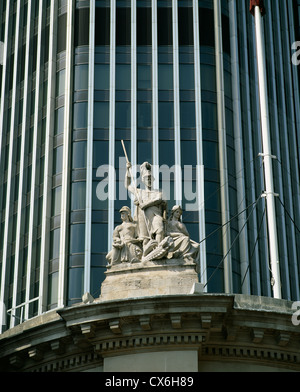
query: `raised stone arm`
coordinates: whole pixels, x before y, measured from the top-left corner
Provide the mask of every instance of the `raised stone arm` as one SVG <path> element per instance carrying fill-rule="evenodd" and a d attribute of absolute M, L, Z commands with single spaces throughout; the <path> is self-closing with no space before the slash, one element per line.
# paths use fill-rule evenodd
<path fill-rule="evenodd" d="M 132 185 L 131 186 L 132 178 L 131 172 L 130 170 L 132 166 L 130 162 L 127 162 L 126 166 L 125 181 L 125 188 L 129 190 L 128 191 L 135 195 L 136 195 L 137 191 L 136 187 Z"/>

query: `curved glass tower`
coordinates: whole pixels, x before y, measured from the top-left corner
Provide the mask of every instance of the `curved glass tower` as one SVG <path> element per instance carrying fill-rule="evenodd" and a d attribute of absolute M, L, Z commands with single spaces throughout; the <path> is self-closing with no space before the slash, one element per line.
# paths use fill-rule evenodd
<path fill-rule="evenodd" d="M 238 293 L 272 297 L 272 275 L 270 266 L 264 178 L 256 46 L 254 17 L 249 13 L 249 1 L 221 0 L 3 0 L 0 5 L 0 88 L 0 303 L 5 311 L 1 317 L 2 331 L 49 310 L 78 303 L 85 291 L 99 297 L 107 262 L 106 255 L 111 248 L 113 228 L 121 221 L 119 211 L 122 206 L 136 207 L 124 187 L 126 162 L 121 143 L 123 139 L 139 185 L 139 165 L 145 161 L 153 164 L 156 186 L 162 188 L 168 200 L 169 211 L 176 203 L 184 209 L 183 218 L 192 239 L 200 243 L 200 279 L 208 293 Z M 292 44 L 299 40 L 300 0 L 274 2 L 266 0 L 264 22 L 269 113 L 276 199 L 276 212 L 282 299 L 300 301 L 300 138 L 299 67 L 292 62 Z"/>

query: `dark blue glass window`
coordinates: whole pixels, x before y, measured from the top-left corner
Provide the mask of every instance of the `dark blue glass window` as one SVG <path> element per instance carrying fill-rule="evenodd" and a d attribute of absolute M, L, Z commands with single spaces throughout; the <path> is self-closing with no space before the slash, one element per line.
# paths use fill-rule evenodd
<path fill-rule="evenodd" d="M 78 103 L 74 103 L 73 122 L 73 128 L 76 129 L 83 128 L 87 128 L 87 119 L 88 103 L 86 102 L 82 102 Z"/>
<path fill-rule="evenodd" d="M 62 168 L 63 150 L 63 146 L 60 146 L 53 150 L 53 175 L 58 174 L 62 172 Z"/>
<path fill-rule="evenodd" d="M 173 44 L 172 29 L 172 8 L 165 8 L 159 7 L 157 11 L 158 33 L 158 45 L 161 46 L 168 46 Z"/>
<path fill-rule="evenodd" d="M 195 126 L 195 102 L 181 102 L 180 105 L 180 123 L 182 128 L 194 128 Z"/>
<path fill-rule="evenodd" d="M 203 149 L 204 165 L 206 168 L 213 169 L 217 169 L 219 168 L 218 149 L 218 143 L 215 142 L 205 141 L 203 143 Z"/>
<path fill-rule="evenodd" d="M 221 210 L 219 192 L 219 183 L 215 182 L 205 181 L 204 189 L 205 195 L 205 208 L 208 210 L 214 210 L 219 211 Z"/>
<path fill-rule="evenodd" d="M 139 102 L 137 105 L 138 123 L 138 127 L 143 128 L 152 126 L 152 104 L 150 103 Z"/>
<path fill-rule="evenodd" d="M 107 165 L 109 161 L 109 142 L 107 141 L 94 141 L 93 146 L 93 168 L 97 169 L 100 165 Z"/>
<path fill-rule="evenodd" d="M 94 105 L 94 128 L 108 128 L 109 126 L 109 102 L 95 102 Z"/>
<path fill-rule="evenodd" d="M 202 90 L 212 91 L 216 92 L 216 71 L 214 66 L 205 64 L 201 64 L 201 86 Z"/>
<path fill-rule="evenodd" d="M 85 182 L 74 182 L 73 184 L 72 182 L 71 195 L 71 210 L 81 210 L 85 209 L 86 205 L 86 186 Z"/>
<path fill-rule="evenodd" d="M 172 167 L 175 163 L 175 157 L 174 146 L 174 142 L 170 141 L 160 141 L 159 144 L 159 149 L 160 163 L 163 164 L 168 165 L 168 167 Z"/>
<path fill-rule="evenodd" d="M 200 45 L 203 46 L 209 46 L 214 47 L 215 45 L 214 24 L 214 16 L 213 9 L 203 8 L 199 8 L 199 25 Z"/>
<path fill-rule="evenodd" d="M 202 105 L 202 116 L 203 128 L 217 130 L 217 108 L 216 104 L 208 102 L 203 102 Z"/>
<path fill-rule="evenodd" d="M 182 140 L 181 143 L 181 155 L 182 165 L 191 165 L 194 167 L 196 167 L 197 163 L 196 146 L 196 142 L 194 141 L 190 141 Z"/>
<path fill-rule="evenodd" d="M 194 64 L 180 64 L 180 69 L 179 73 L 180 79 L 180 89 L 183 90 L 193 90 L 195 89 L 194 82 Z"/>
<path fill-rule="evenodd" d="M 78 299 L 81 299 L 83 292 L 83 285 L 84 269 L 82 268 L 76 267 L 78 268 L 70 268 L 69 271 L 69 280 L 68 295 L 69 301 L 68 302 L 70 306 L 72 303 L 70 300 L 75 299 L 73 300 L 77 300 L 72 302 L 78 302 L 78 301 Z"/>
<path fill-rule="evenodd" d="M 83 224 L 76 224 L 70 226 L 70 254 L 79 253 L 83 253 L 85 248 L 84 244 L 85 236 L 85 225 Z"/>
<path fill-rule="evenodd" d="M 147 8 L 137 7 L 137 45 L 140 46 L 147 46 L 152 44 L 152 28 L 151 7 Z"/>
<path fill-rule="evenodd" d="M 50 233 L 50 254 L 49 258 L 50 260 L 59 258 L 60 240 L 60 228 L 53 230 Z"/>
<path fill-rule="evenodd" d="M 58 97 L 62 95 L 64 95 L 65 89 L 65 69 L 63 69 L 57 73 L 56 80 L 56 96 Z"/>
<path fill-rule="evenodd" d="M 55 124 L 54 135 L 59 135 L 59 134 L 63 133 L 64 129 L 64 107 L 61 107 L 55 111 Z"/>
<path fill-rule="evenodd" d="M 107 232 L 107 225 L 105 224 L 92 224 L 92 252 L 95 253 L 107 252 L 107 239 L 108 241 Z"/>
<path fill-rule="evenodd" d="M 72 154 L 72 169 L 85 168 L 87 163 L 87 154 L 86 147 L 87 149 L 86 141 L 82 141 L 78 142 L 74 142 L 72 146 L 73 149 Z"/>
<path fill-rule="evenodd" d="M 87 90 L 88 88 L 88 65 L 86 64 L 82 65 L 76 65 L 74 68 L 74 89 L 75 91 L 82 90 Z"/>
<path fill-rule="evenodd" d="M 117 64 L 116 67 L 116 90 L 130 90 L 131 88 L 131 65 L 125 64 Z"/>
<path fill-rule="evenodd" d="M 126 7 L 127 8 L 121 7 L 117 7 L 116 12 L 116 45 L 119 46 L 123 46 L 130 45 L 131 43 L 131 9 Z"/>
<path fill-rule="evenodd" d="M 131 103 L 129 102 L 116 102 L 116 110 L 115 117 L 116 115 L 115 124 L 116 128 L 130 128 L 131 120 Z"/>
<path fill-rule="evenodd" d="M 74 43 L 75 47 L 78 46 L 89 45 L 89 19 L 90 9 L 88 8 L 79 8 L 81 9 L 76 9 L 75 14 L 75 18 L 74 39 Z"/>
<path fill-rule="evenodd" d="M 97 64 L 95 65 L 94 78 L 94 86 L 95 90 L 109 90 L 110 74 L 109 64 Z"/>
<path fill-rule="evenodd" d="M 172 102 L 159 102 L 159 127 L 162 128 L 173 128 L 174 124 L 174 103 Z"/>
<path fill-rule="evenodd" d="M 99 184 L 100 181 L 102 181 L 102 179 L 98 179 L 97 181 L 93 181 L 93 191 L 92 196 L 93 198 L 92 203 L 93 207 L 93 211 L 98 210 L 96 211 L 107 210 L 108 208 L 108 202 L 107 198 L 104 200 L 100 200 L 97 195 L 97 188 Z M 107 181 L 107 185 L 108 187 L 108 183 Z M 107 191 L 108 193 L 108 188 Z"/>
<path fill-rule="evenodd" d="M 171 64 L 159 64 L 158 67 L 158 88 L 161 90 L 172 90 L 173 88 L 173 65 Z"/>
<path fill-rule="evenodd" d="M 152 87 L 152 69 L 151 65 L 143 65 L 139 64 L 137 68 L 137 85 L 138 89 L 151 89 Z"/>
<path fill-rule="evenodd" d="M 49 274 L 48 296 L 48 301 L 49 307 L 50 309 L 55 307 L 57 302 L 58 292 L 58 272 L 54 272 L 54 273 Z"/>
<path fill-rule="evenodd" d="M 52 192 L 52 210 L 51 215 L 54 216 L 60 215 L 61 211 L 61 190 L 62 190 L 61 186 L 57 186 L 59 187 L 54 188 Z"/>
<path fill-rule="evenodd" d="M 226 53 L 230 55 L 230 30 L 229 19 L 227 16 L 223 15 L 222 16 L 222 31 L 223 51 Z"/>
<path fill-rule="evenodd" d="M 108 7 L 96 7 L 95 24 L 95 45 L 98 46 L 110 45 L 110 8 Z"/>
<path fill-rule="evenodd" d="M 193 45 L 193 8 L 191 7 L 179 7 L 178 10 L 178 25 L 179 45 Z"/>
<path fill-rule="evenodd" d="M 152 143 L 141 141 L 139 141 L 138 145 L 138 149 L 137 153 L 138 163 L 140 164 L 146 161 L 151 162 L 152 162 Z"/>
<path fill-rule="evenodd" d="M 57 53 L 59 53 L 65 50 L 66 50 L 66 30 L 67 18 L 67 14 L 65 13 L 58 17 L 57 40 Z"/>

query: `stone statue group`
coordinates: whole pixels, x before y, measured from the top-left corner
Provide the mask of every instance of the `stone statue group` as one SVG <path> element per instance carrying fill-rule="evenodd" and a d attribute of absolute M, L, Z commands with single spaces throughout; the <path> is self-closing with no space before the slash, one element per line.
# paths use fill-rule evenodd
<path fill-rule="evenodd" d="M 167 218 L 167 203 L 164 199 L 161 191 L 152 189 L 153 180 L 151 163 L 145 162 L 140 166 L 140 172 L 142 181 L 145 186 L 145 189 L 136 188 L 131 172 L 131 165 L 127 158 L 127 168 L 125 178 L 125 186 L 135 197 L 134 204 L 136 205 L 134 217 L 132 217 L 131 210 L 128 206 L 122 207 L 120 211 L 122 224 L 116 227 L 113 233 L 113 242 L 111 251 L 107 254 L 108 268 L 120 263 L 129 263 L 131 264 L 164 259 L 179 259 L 184 261 L 195 262 L 197 265 L 199 250 L 199 244 L 191 240 L 185 225 L 181 222 L 182 209 L 179 205 L 175 205 L 172 209 L 169 218 Z"/>

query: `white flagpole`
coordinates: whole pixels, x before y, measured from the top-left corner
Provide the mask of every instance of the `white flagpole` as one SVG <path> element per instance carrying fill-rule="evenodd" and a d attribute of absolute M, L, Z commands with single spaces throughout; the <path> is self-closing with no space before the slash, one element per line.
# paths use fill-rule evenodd
<path fill-rule="evenodd" d="M 4 48 L 4 42 L 0 41 L 0 65 L 4 65 L 3 64 L 4 59 L 3 61 Z"/>
<path fill-rule="evenodd" d="M 266 64 L 263 25 L 261 10 L 259 6 L 255 6 L 255 24 L 256 34 L 257 56 L 258 69 L 261 116 L 262 140 L 263 150 L 262 157 L 263 155 L 264 165 L 265 187 L 266 187 L 265 194 L 267 205 L 268 233 L 269 238 L 270 258 L 272 277 L 273 298 L 281 299 L 281 284 L 279 262 L 278 240 L 276 220 L 275 202 L 275 198 L 273 177 L 272 160 L 274 157 L 271 153 L 271 147 L 270 128 L 268 102 L 267 89 Z"/>

